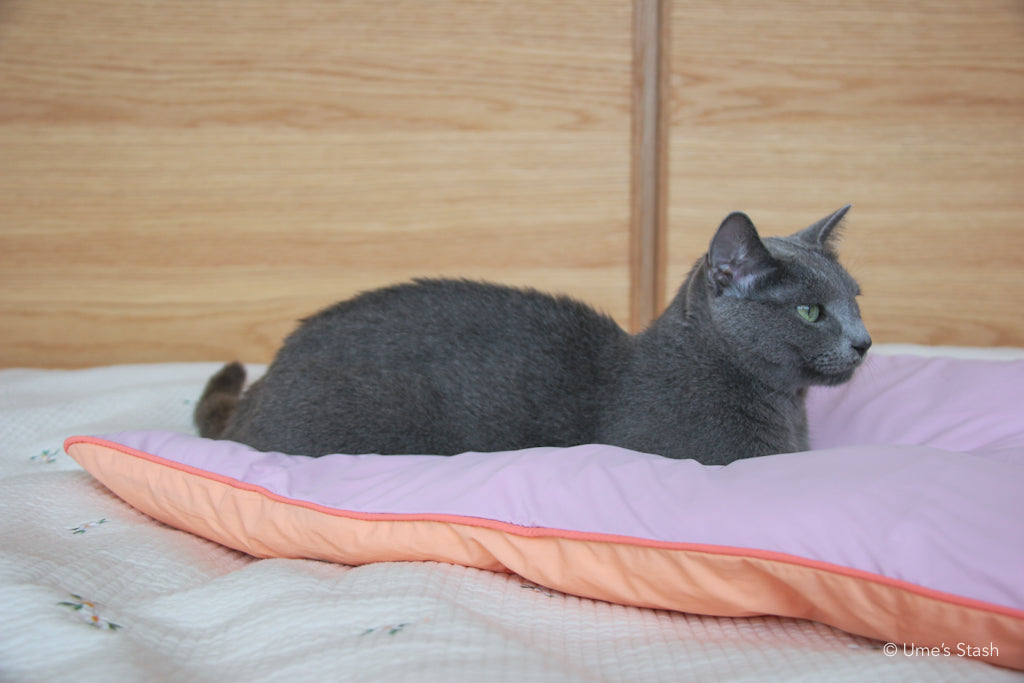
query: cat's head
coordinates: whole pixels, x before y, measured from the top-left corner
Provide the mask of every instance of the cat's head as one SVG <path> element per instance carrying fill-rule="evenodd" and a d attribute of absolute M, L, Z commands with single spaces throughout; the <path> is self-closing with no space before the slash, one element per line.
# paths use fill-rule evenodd
<path fill-rule="evenodd" d="M 712 239 L 703 270 L 713 324 L 739 360 L 776 386 L 788 381 L 799 387 L 814 384 L 835 385 L 850 379 L 872 343 L 855 298 L 861 293 L 858 284 L 838 262 L 835 249 L 839 225 L 850 207 L 846 206 L 789 237 L 761 239 L 748 216 L 737 212 L 726 217 Z"/>

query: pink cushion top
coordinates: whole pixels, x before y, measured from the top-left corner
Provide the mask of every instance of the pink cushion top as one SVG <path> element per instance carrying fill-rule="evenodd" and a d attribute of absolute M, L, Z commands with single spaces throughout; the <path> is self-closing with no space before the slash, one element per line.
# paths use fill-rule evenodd
<path fill-rule="evenodd" d="M 1000 457 L 1013 458 L 1011 453 L 997 454 L 998 450 L 1024 447 L 1024 361 L 989 361 L 880 355 L 869 357 L 850 383 L 836 388 L 813 388 L 809 394 L 808 412 L 813 448 L 817 449 L 848 445 L 911 444 L 964 452 L 987 453 Z"/>
<path fill-rule="evenodd" d="M 936 590 L 1024 610 L 1024 542 L 1018 521 L 1024 518 L 1024 450 L 1017 452 L 1017 463 L 974 455 L 913 446 L 857 446 L 739 461 L 723 467 L 669 459 L 602 445 L 439 456 L 334 455 L 315 458 L 258 452 L 241 444 L 200 439 L 171 432 L 124 432 L 104 438 L 206 472 L 213 472 L 285 498 L 366 515 L 397 515 L 436 519 L 448 516 L 495 521 L 529 529 L 551 529 L 645 539 L 649 541 L 739 547 L 787 554 L 896 578 Z M 942 548 L 945 555 L 939 562 L 934 549 Z"/>

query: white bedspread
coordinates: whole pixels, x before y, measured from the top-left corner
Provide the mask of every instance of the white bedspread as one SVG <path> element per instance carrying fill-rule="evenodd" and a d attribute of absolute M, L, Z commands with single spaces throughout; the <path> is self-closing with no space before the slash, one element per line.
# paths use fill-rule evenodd
<path fill-rule="evenodd" d="M 620 606 L 554 593 L 513 576 L 436 563 L 391 563 L 352 567 L 302 560 L 258 560 L 155 522 L 123 503 L 85 473 L 60 448 L 66 436 L 132 429 L 190 430 L 192 404 L 215 364 L 167 364 L 68 371 L 0 370 L 0 681 L 405 681 L 708 681 L 1019 680 L 1020 674 L 953 656 L 887 653 L 882 645 L 811 622 L 770 617 L 740 619 L 714 618 Z"/>

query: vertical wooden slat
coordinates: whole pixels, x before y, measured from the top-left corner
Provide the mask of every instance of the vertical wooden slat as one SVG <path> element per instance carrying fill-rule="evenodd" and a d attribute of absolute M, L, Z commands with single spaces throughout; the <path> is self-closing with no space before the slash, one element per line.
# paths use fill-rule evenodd
<path fill-rule="evenodd" d="M 666 260 L 669 108 L 668 104 L 670 0 L 634 0 L 633 70 L 630 269 L 630 324 L 633 332 L 641 330 L 660 312 L 664 304 Z"/>

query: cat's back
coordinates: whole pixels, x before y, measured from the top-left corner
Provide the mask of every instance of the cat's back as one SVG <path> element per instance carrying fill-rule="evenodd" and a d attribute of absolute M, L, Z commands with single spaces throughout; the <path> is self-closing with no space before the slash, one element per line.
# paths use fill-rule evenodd
<path fill-rule="evenodd" d="M 421 280 L 361 294 L 306 319 L 288 339 L 263 378 L 244 395 L 224 436 L 259 448 L 317 455 L 336 452 L 419 453 L 508 450 L 543 445 L 570 445 L 594 440 L 594 418 L 619 375 L 632 338 L 609 317 L 572 298 L 480 282 L 459 280 Z"/>
<path fill-rule="evenodd" d="M 556 345 L 578 346 L 580 351 L 588 346 L 622 343 L 628 336 L 615 321 L 584 303 L 568 297 L 551 295 L 533 289 L 519 288 L 479 281 L 448 279 L 421 279 L 367 292 L 331 306 L 304 320 L 282 348 L 305 353 L 321 351 L 344 355 L 393 354 L 403 357 L 419 357 L 433 351 L 444 356 L 457 349 L 480 347 L 496 352 L 522 347 L 522 351 L 537 351 Z"/>

